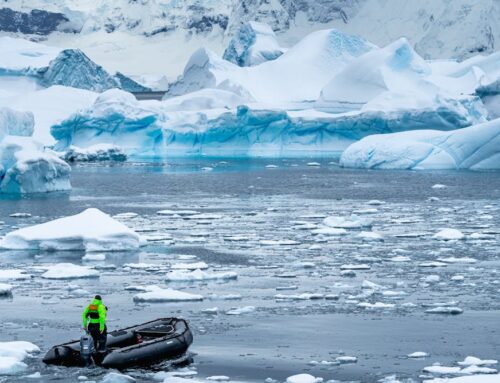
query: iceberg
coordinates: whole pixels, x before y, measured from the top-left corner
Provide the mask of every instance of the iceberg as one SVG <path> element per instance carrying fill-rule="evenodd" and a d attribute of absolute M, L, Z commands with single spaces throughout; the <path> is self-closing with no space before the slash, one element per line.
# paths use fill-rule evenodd
<path fill-rule="evenodd" d="M 135 295 L 132 299 L 136 302 L 153 302 L 157 303 L 164 302 L 171 302 L 194 301 L 201 301 L 205 298 L 202 295 L 194 294 L 176 290 L 170 289 L 164 289 L 160 287 L 154 285 L 145 287 L 145 291 Z"/>
<path fill-rule="evenodd" d="M 284 49 L 279 46 L 273 30 L 267 25 L 259 22 L 251 21 L 240 26 L 236 31 L 223 54 L 223 59 L 231 62 L 241 67 L 258 65 L 264 62 L 274 60 L 284 53 Z"/>
<path fill-rule="evenodd" d="M 202 110 L 173 111 L 179 105 L 185 109 L 207 104 L 219 106 L 223 103 L 233 106 L 238 103 L 238 97 L 229 95 L 219 90 L 214 93 L 209 89 L 157 103 L 138 102 L 131 94 L 117 90 L 106 91 L 98 97 L 93 107 L 78 112 L 50 129 L 57 141 L 55 148 L 59 151 L 66 151 L 71 145 L 83 148 L 102 143 L 120 146 L 130 157 L 216 156 L 278 157 L 283 156 L 297 157 L 304 156 L 337 156 L 352 143 L 370 134 L 396 132 L 428 128 L 447 130 L 468 126 L 482 120 L 475 104 L 465 106 L 458 102 L 444 102 L 428 108 L 387 111 L 360 111 L 337 114 L 327 113 L 311 109 L 291 111 L 276 109 L 265 109 L 243 105 L 232 109 L 221 108 Z M 225 95 L 218 101 L 210 101 L 210 94 Z"/>
<path fill-rule="evenodd" d="M 356 59 L 341 71 L 337 73 L 321 91 L 321 99 L 326 102 L 334 102 L 351 105 L 351 107 L 359 107 L 386 92 L 391 92 L 401 94 L 423 95 L 436 94 L 438 90 L 437 86 L 424 79 L 431 73 L 431 67 L 415 52 L 406 39 L 402 38 L 381 49 L 374 49 Z"/>
<path fill-rule="evenodd" d="M 16 230 L 7 234 L 0 242 L 0 247 L 8 249 L 24 249 L 47 250 L 82 250 L 90 252 L 99 251 L 122 251 L 138 249 L 141 243 L 141 237 L 129 228 L 98 209 L 90 208 L 77 215 L 61 218 L 41 224 Z"/>
<path fill-rule="evenodd" d="M 42 278 L 49 279 L 62 280 L 69 279 L 92 278 L 99 278 L 100 272 L 90 267 L 77 265 L 69 263 L 59 263 L 59 264 L 48 266 L 43 266 L 47 270 L 42 274 Z"/>
<path fill-rule="evenodd" d="M 470 169 L 474 170 L 495 169 L 500 169 L 500 118 L 495 120 L 465 128 L 445 132 L 433 130 L 422 130 L 369 136 L 349 146 L 341 155 L 340 164 L 345 167 L 381 169 L 409 169 L 418 170 L 441 169 Z"/>
<path fill-rule="evenodd" d="M 168 97 L 181 95 L 205 88 L 216 88 L 222 83 L 228 81 L 239 86 L 248 91 L 251 96 L 259 102 L 277 103 L 282 102 L 297 102 L 317 99 L 321 90 L 329 80 L 357 57 L 373 49 L 374 45 L 359 37 L 346 34 L 334 29 L 328 29 L 311 33 L 275 60 L 265 62 L 259 65 L 243 68 L 221 58 L 216 54 L 202 47 L 192 55 L 185 67 L 182 76 L 170 86 L 167 92 Z"/>
<path fill-rule="evenodd" d="M 156 156 L 164 151 L 164 133 L 161 126 L 164 116 L 146 103 L 141 103 L 130 93 L 117 89 L 111 89 L 99 95 L 91 107 L 83 111 L 74 114 L 62 122 L 51 127 L 51 133 L 58 142 L 55 146 L 56 151 L 64 151 L 72 145 L 83 148 L 98 144 L 107 144 L 119 146 L 129 155 L 140 154 L 144 156 Z"/>
<path fill-rule="evenodd" d="M 0 143 L 0 192 L 12 194 L 37 193 L 71 190 L 71 187 L 69 179 L 71 168 L 55 154 L 49 150 L 45 149 L 42 144 L 34 140 L 30 137 L 6 136 Z"/>

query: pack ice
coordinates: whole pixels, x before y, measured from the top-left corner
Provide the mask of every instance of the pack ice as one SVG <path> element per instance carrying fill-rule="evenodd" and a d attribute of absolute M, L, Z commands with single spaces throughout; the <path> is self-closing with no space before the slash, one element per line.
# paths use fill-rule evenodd
<path fill-rule="evenodd" d="M 5 193 L 18 194 L 67 190 L 71 188 L 69 180 L 70 167 L 49 150 L 45 149 L 41 143 L 29 137 L 33 133 L 34 121 L 33 114 L 29 112 L 19 112 L 6 108 L 0 108 L 0 192 Z"/>
<path fill-rule="evenodd" d="M 27 369 L 27 364 L 22 362 L 32 354 L 40 351 L 40 349 L 35 345 L 29 342 L 23 341 L 14 341 L 10 342 L 0 342 L 0 375 L 15 375 Z"/>
<path fill-rule="evenodd" d="M 489 122 L 466 128 L 446 132 L 431 130 L 426 130 L 396 133 L 387 135 L 375 135 L 367 137 L 349 146 L 343 153 L 340 160 L 341 165 L 347 167 L 382 169 L 413 169 L 417 170 L 438 169 L 500 169 L 500 118 Z"/>
<path fill-rule="evenodd" d="M 126 226 L 96 208 L 90 208 L 76 215 L 58 219 L 41 224 L 24 228 L 8 233 L 0 242 L 0 247 L 8 249 L 29 249 L 54 251 L 62 250 L 107 251 L 137 250 L 141 243 L 141 237 Z"/>

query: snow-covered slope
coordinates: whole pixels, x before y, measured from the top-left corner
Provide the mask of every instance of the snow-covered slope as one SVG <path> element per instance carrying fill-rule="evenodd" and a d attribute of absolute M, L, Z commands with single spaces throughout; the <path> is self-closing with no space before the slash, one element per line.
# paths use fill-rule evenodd
<path fill-rule="evenodd" d="M 169 88 L 167 95 L 174 96 L 185 94 L 200 89 L 222 87 L 229 84 L 234 84 L 241 87 L 257 101 L 271 103 L 316 100 L 322 88 L 334 74 L 340 71 L 356 58 L 376 47 L 367 41 L 358 37 L 345 34 L 333 29 L 314 32 L 307 36 L 275 60 L 266 62 L 256 66 L 242 68 L 218 57 L 215 53 L 202 49 L 195 52 L 186 65 L 182 77 Z"/>
<path fill-rule="evenodd" d="M 414 1 L 388 0 L 211 0 L 142 0 L 138 1 L 122 0 L 5 0 L 1 3 L 5 13 L 0 30 L 42 36 L 48 39 L 48 43 L 63 48 L 80 48 L 94 60 L 109 70 L 138 75 L 142 72 L 175 76 L 181 71 L 182 65 L 195 50 L 203 46 L 222 54 L 229 40 L 243 23 L 253 21 L 266 23 L 275 31 L 282 46 L 291 46 L 311 31 L 333 27 L 352 34 L 357 34 L 383 47 L 404 35 L 416 47 L 416 51 L 425 58 L 464 58 L 480 53 L 491 53 L 499 48 L 500 34 L 500 4 L 495 0 L 422 0 Z M 153 58 L 144 62 L 141 57 Z M 34 9 L 43 10 L 32 13 Z"/>
<path fill-rule="evenodd" d="M 341 165 L 347 167 L 381 169 L 412 169 L 417 170 L 440 169 L 500 169 L 500 118 L 490 122 L 448 132 L 426 130 L 369 136 L 353 144 L 344 151 L 341 157 Z"/>

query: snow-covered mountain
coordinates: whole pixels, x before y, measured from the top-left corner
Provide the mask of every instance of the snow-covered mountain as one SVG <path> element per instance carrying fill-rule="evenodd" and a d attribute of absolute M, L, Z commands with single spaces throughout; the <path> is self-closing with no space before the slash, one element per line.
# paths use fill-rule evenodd
<path fill-rule="evenodd" d="M 47 40 L 47 44 L 67 48 L 80 48 L 95 61 L 100 63 L 109 70 L 132 74 L 166 74 L 172 77 L 179 75 L 186 60 L 197 48 L 205 47 L 221 55 L 232 36 L 245 21 L 258 21 L 268 24 L 276 33 L 281 46 L 290 47 L 307 34 L 315 30 L 333 27 L 348 33 L 359 35 L 382 47 L 401 37 L 406 37 L 423 58 L 464 58 L 481 53 L 491 53 L 499 48 L 500 34 L 500 2 L 496 0 L 420 0 L 412 1 L 388 0 L 138 0 L 2 0 L 0 4 L 0 32 L 28 35 L 32 38 Z"/>

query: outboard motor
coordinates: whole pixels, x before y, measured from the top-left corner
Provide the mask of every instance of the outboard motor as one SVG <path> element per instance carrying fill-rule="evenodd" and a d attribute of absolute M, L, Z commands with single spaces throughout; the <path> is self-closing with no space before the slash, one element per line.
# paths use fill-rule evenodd
<path fill-rule="evenodd" d="M 94 342 L 92 337 L 87 333 L 83 333 L 80 339 L 80 355 L 83 362 L 86 368 L 87 367 L 92 366 L 94 363 L 93 359 L 94 347 Z"/>

